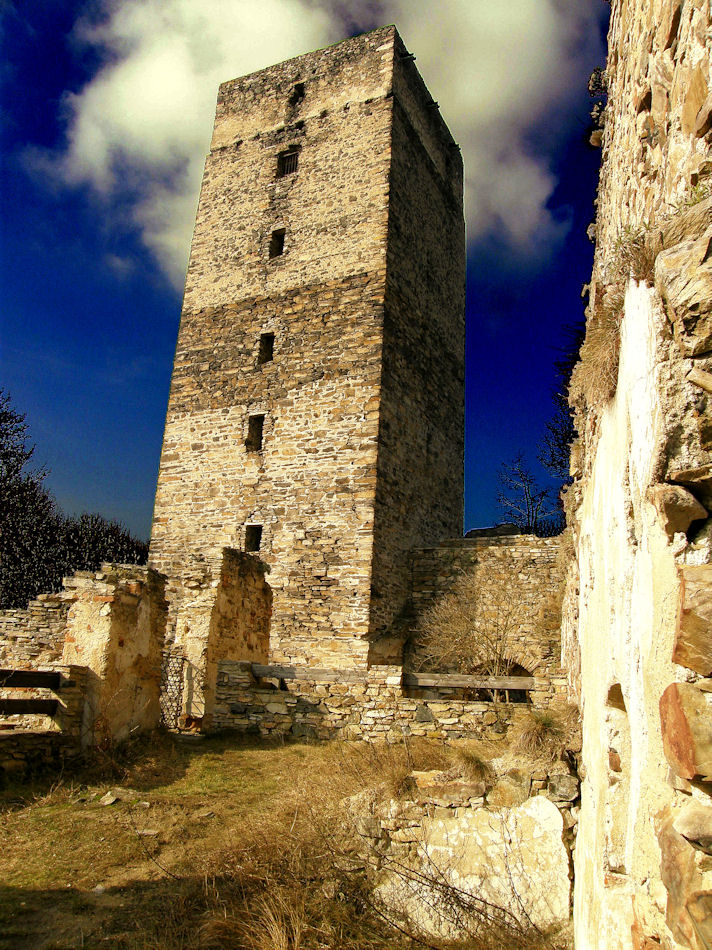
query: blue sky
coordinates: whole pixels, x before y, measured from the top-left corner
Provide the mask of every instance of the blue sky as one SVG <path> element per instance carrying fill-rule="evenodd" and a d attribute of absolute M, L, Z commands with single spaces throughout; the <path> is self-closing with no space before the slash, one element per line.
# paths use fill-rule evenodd
<path fill-rule="evenodd" d="M 121 520 L 140 535 L 148 536 L 188 246 L 203 159 L 208 147 L 217 83 L 374 26 L 395 21 L 463 151 L 467 174 L 468 270 L 467 320 L 466 529 L 502 520 L 496 501 L 498 465 L 522 451 L 537 473 L 537 445 L 552 410 L 553 368 L 564 326 L 582 317 L 581 288 L 590 275 L 592 248 L 584 232 L 592 219 L 599 154 L 586 144 L 588 75 L 605 60 L 603 37 L 608 6 L 601 0 L 441 0 L 437 7 L 422 0 L 105 0 L 35 0 L 6 4 L 0 13 L 2 56 L 0 91 L 3 117 L 0 256 L 0 383 L 29 421 L 37 459 L 51 470 L 47 484 L 67 513 L 90 509 Z"/>

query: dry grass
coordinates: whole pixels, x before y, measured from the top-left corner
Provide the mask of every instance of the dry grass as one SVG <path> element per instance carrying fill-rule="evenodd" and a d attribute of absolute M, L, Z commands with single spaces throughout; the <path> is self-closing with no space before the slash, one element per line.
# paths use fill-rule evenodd
<path fill-rule="evenodd" d="M 492 926 L 457 944 L 412 935 L 374 899 L 373 878 L 379 855 L 365 855 L 344 802 L 350 796 L 380 787 L 382 796 L 404 782 L 411 769 L 457 768 L 465 778 L 489 776 L 488 749 L 474 742 L 448 745 L 421 740 L 402 745 L 263 743 L 228 737 L 181 744 L 167 737 L 135 750 L 111 770 L 111 783 L 88 772 L 61 786 L 18 790 L 7 796 L 0 820 L 3 847 L 0 853 L 0 947 L 25 950 L 113 947 L 119 950 L 406 950 L 515 950 L 555 946 L 517 928 Z M 97 800 L 118 775 L 130 792 L 129 800 L 101 808 Z"/>
<path fill-rule="evenodd" d="M 579 714 L 575 706 L 562 706 L 552 710 L 531 710 L 525 718 L 514 726 L 512 736 L 512 752 L 550 765 L 563 758 L 567 751 L 580 749 L 580 737 Z"/>
<path fill-rule="evenodd" d="M 580 351 L 580 358 L 572 373 L 570 385 L 570 392 L 573 404 L 587 407 L 600 406 L 610 401 L 615 394 L 617 388 L 620 348 L 620 329 L 623 312 L 623 294 L 613 288 L 606 296 L 604 303 L 589 319 L 585 338 Z"/>

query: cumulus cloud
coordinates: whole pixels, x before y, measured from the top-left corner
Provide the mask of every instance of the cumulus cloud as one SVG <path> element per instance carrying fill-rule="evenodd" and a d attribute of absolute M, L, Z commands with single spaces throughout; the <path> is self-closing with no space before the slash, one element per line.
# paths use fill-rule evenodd
<path fill-rule="evenodd" d="M 218 83 L 340 39 L 347 31 L 395 21 L 462 149 L 465 161 L 467 219 L 471 241 L 492 230 L 526 256 L 527 248 L 555 238 L 560 228 L 545 208 L 555 182 L 548 168 L 546 142 L 532 149 L 531 129 L 541 127 L 546 115 L 565 117 L 586 78 L 580 71 L 596 59 L 598 0 L 508 0 L 500 4 L 479 0 L 359 0 L 149 0 L 125 0 L 107 6 L 102 20 L 77 26 L 77 39 L 102 49 L 106 64 L 82 90 L 65 98 L 68 119 L 66 147 L 58 162 L 67 183 L 87 184 L 104 196 L 125 196 L 133 224 L 167 273 L 179 285 L 184 274 L 203 161 L 210 135 Z"/>

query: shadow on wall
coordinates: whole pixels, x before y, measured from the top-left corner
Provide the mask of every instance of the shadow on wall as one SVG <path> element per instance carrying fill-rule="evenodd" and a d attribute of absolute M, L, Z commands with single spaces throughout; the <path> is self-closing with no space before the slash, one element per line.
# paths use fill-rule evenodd
<path fill-rule="evenodd" d="M 185 663 L 185 697 L 183 705 L 186 714 L 197 707 L 198 700 L 203 707 L 201 724 L 206 728 L 211 726 L 215 701 L 215 688 L 219 663 L 225 660 L 264 663 L 268 662 L 273 593 L 265 578 L 269 567 L 257 557 L 231 548 L 223 548 L 220 579 L 212 600 L 203 664 Z"/>

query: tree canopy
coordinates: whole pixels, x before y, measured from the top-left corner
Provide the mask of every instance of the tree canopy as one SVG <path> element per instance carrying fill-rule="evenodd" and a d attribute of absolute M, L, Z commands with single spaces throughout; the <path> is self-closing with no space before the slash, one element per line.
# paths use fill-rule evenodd
<path fill-rule="evenodd" d="M 28 427 L 25 416 L 14 409 L 9 394 L 0 389 L 0 608 L 23 607 L 39 593 L 60 590 L 63 577 L 77 570 L 96 570 L 104 560 L 125 563 L 146 563 L 148 545 L 136 538 L 119 522 L 106 519 L 97 513 L 68 517 L 62 513 L 44 483 L 47 473 L 45 468 L 33 468 L 30 464 L 34 454 L 34 446 L 28 444 Z"/>

